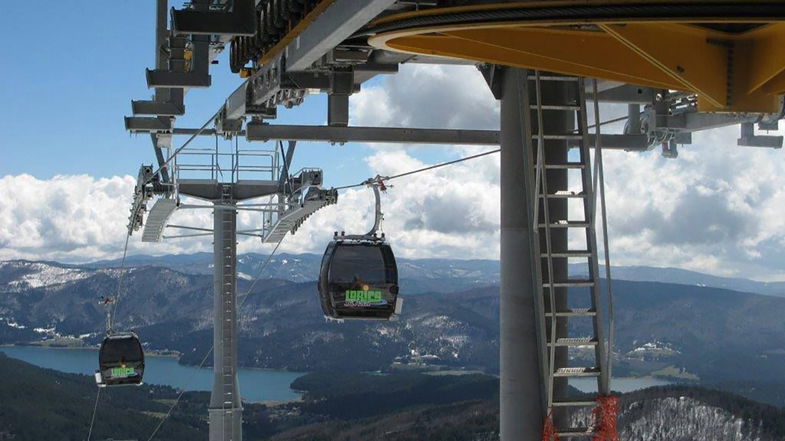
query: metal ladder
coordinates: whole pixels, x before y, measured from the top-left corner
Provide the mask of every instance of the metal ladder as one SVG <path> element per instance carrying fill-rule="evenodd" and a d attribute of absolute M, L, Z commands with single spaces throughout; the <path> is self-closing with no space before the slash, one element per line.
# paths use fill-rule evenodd
<path fill-rule="evenodd" d="M 597 378 L 597 390 L 600 395 L 607 395 L 609 391 L 607 356 L 600 310 L 600 284 L 595 225 L 595 208 L 591 172 L 590 143 L 584 78 L 535 73 L 528 78 L 527 87 L 534 87 L 534 103 L 528 103 L 532 111 L 532 126 L 537 127 L 537 133 L 527 134 L 533 148 L 535 173 L 535 216 L 537 238 L 534 243 L 542 261 L 536 279 L 541 289 L 541 302 L 537 301 L 542 376 L 545 380 L 544 400 L 556 433 L 562 438 L 592 437 L 595 427 L 571 427 L 570 414 L 572 409 L 597 406 L 597 401 L 559 396 L 555 392 L 557 381 L 568 382 L 569 378 L 592 377 Z M 554 262 L 579 258 L 588 262 L 588 277 L 559 279 L 554 276 Z M 550 170 L 565 170 L 569 178 L 569 170 L 577 170 L 581 177 L 579 191 L 549 188 L 548 175 Z M 554 199 L 581 200 L 582 218 L 575 219 L 576 214 L 558 220 L 552 214 L 548 203 Z M 543 130 L 545 118 L 544 111 L 550 116 L 559 115 L 577 121 L 577 130 L 569 133 L 547 133 Z M 569 148 L 577 148 L 577 156 L 568 150 L 567 161 L 550 159 L 545 152 L 549 140 L 567 142 Z M 571 249 L 568 240 L 553 241 L 554 232 L 585 231 L 585 248 Z M 593 349 L 593 361 L 574 366 L 570 361 L 569 351 L 589 347 Z M 552 89 L 559 86 L 566 89 L 564 102 L 543 102 L 542 87 L 547 84 Z M 569 336 L 570 325 L 580 320 L 591 320 L 592 336 Z M 580 307 L 574 306 L 580 300 Z"/>
<path fill-rule="evenodd" d="M 224 433 L 227 433 L 226 426 L 227 424 L 234 440 L 233 426 L 231 422 L 231 415 L 236 409 L 235 385 L 236 367 L 234 361 L 236 349 L 236 285 L 236 214 L 235 210 L 223 209 L 222 214 L 222 227 L 227 234 L 224 234 L 222 246 L 224 250 L 224 268 L 222 284 L 222 314 L 224 318 L 222 326 L 222 342 L 223 346 L 222 355 L 222 386 L 223 394 L 222 407 L 224 414 Z M 234 204 L 233 191 L 231 185 L 221 185 L 221 200 L 228 204 Z"/>

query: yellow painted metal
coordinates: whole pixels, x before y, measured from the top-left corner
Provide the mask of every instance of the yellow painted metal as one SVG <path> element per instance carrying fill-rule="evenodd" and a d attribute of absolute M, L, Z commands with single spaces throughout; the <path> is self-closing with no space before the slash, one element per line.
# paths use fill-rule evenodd
<path fill-rule="evenodd" d="M 752 42 L 742 49 L 746 56 L 757 62 L 749 65 L 747 92 L 752 92 L 765 86 L 770 81 L 785 71 L 785 23 L 778 23 L 766 26 L 748 33 L 747 41 Z"/>
<path fill-rule="evenodd" d="M 471 53 L 476 61 L 568 73 L 574 71 L 586 72 L 586 76 L 605 78 L 618 81 L 660 88 L 674 88 L 678 85 L 664 73 L 654 70 L 644 63 L 639 63 L 639 56 L 613 39 L 599 32 L 574 32 L 555 29 L 511 28 L 510 29 L 466 30 L 441 32 L 437 35 L 415 35 L 399 38 L 388 44 L 390 49 L 418 54 L 418 48 L 428 45 L 429 49 L 427 54 L 455 58 L 468 58 L 464 54 Z"/>
<path fill-rule="evenodd" d="M 368 39 L 373 46 L 395 51 L 463 59 L 605 79 L 650 87 L 694 92 L 699 96 L 699 110 L 725 112 L 777 112 L 780 107 L 780 97 L 785 91 L 785 23 L 765 24 L 745 32 L 725 32 L 705 26 L 706 21 L 728 23 L 727 19 L 701 20 L 693 25 L 686 17 L 670 21 L 650 21 L 628 22 L 614 20 L 592 23 L 538 22 L 522 21 L 430 26 L 383 32 Z M 509 3 L 422 11 L 386 17 L 375 23 L 387 23 L 423 15 L 511 7 Z M 534 5 L 617 4 L 625 1 L 579 1 L 526 2 L 512 7 L 530 7 Z"/>
<path fill-rule="evenodd" d="M 711 38 L 719 39 L 718 33 L 692 26 L 655 23 L 631 23 L 622 25 L 599 24 L 600 29 L 636 53 L 652 67 L 660 70 L 673 79 L 678 85 L 675 89 L 692 91 L 697 93 L 705 100 L 713 106 L 720 108 L 727 106 L 727 89 L 726 85 L 728 58 L 728 49 L 723 45 L 709 42 Z"/>

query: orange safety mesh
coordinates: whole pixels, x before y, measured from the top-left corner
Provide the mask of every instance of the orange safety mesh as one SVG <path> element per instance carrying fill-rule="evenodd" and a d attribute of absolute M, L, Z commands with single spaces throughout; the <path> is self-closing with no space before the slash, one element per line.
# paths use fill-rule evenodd
<path fill-rule="evenodd" d="M 548 413 L 545 419 L 543 430 L 543 436 L 542 441 L 559 441 L 559 437 L 554 424 L 552 416 L 552 411 Z"/>
<path fill-rule="evenodd" d="M 593 410 L 593 414 L 595 422 L 595 433 L 593 441 L 619 441 L 617 430 L 618 396 L 608 395 L 606 396 L 597 396 L 598 406 Z"/>

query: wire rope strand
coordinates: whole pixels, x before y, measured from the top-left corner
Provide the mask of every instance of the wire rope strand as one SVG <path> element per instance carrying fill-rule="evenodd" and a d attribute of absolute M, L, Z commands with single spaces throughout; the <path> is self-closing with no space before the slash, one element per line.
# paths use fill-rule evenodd
<path fill-rule="evenodd" d="M 613 298 L 612 283 L 609 250 L 609 243 L 607 223 L 606 197 L 605 191 L 603 161 L 600 124 L 595 124 L 595 169 L 593 198 L 595 216 L 596 218 L 596 206 L 597 194 L 600 194 L 601 221 L 602 223 L 604 256 L 606 279 L 606 288 L 608 299 L 608 345 L 606 357 L 606 361 L 607 377 L 609 381 L 612 377 L 613 348 L 615 321 L 613 305 Z M 593 81 L 594 105 L 595 121 L 599 121 L 599 102 L 597 98 L 598 88 L 596 78 Z"/>
<path fill-rule="evenodd" d="M 91 438 L 94 426 L 95 418 L 96 417 L 97 409 L 102 388 L 99 387 L 96 394 L 96 397 L 92 414 L 88 433 L 87 441 L 91 441 Z"/>
<path fill-rule="evenodd" d="M 113 330 L 118 306 L 122 292 L 122 286 L 126 272 L 126 261 L 130 236 L 130 234 L 126 234 L 124 249 L 122 260 L 121 258 L 120 273 L 118 280 L 117 289 L 114 300 L 110 306 L 111 310 L 109 325 L 107 332 L 111 332 Z"/>
<path fill-rule="evenodd" d="M 497 149 L 450 161 L 445 162 L 422 168 L 395 175 L 381 177 L 382 180 L 387 181 L 414 174 L 450 165 L 477 158 L 500 152 L 500 149 Z M 332 188 L 335 190 L 339 190 L 358 187 L 365 186 L 367 181 L 360 183 Z"/>

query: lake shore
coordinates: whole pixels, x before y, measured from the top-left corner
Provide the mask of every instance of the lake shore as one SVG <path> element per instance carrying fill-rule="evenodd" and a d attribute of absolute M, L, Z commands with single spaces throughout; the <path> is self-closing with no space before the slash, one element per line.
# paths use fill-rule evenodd
<path fill-rule="evenodd" d="M 97 366 L 97 352 L 95 347 L 55 347 L 36 345 L 0 345 L 0 351 L 6 355 L 44 368 L 53 369 L 63 372 L 87 375 L 93 375 Z M 301 394 L 291 389 L 290 384 L 305 373 L 255 368 L 251 369 L 241 368 L 237 371 L 243 402 L 268 402 L 272 405 L 301 400 Z M 147 358 L 144 376 L 144 384 L 169 386 L 180 390 L 208 392 L 212 389 L 214 374 L 211 368 L 202 368 L 179 364 L 176 358 L 169 356 L 154 357 Z"/>
<path fill-rule="evenodd" d="M 85 345 L 81 346 L 49 345 L 43 344 L 34 344 L 0 344 L 0 351 L 4 348 L 10 347 L 13 348 L 24 348 L 28 347 L 37 348 L 42 348 L 56 350 L 75 350 L 92 351 L 97 352 L 100 348 L 97 346 L 89 346 Z M 172 351 L 167 351 L 145 350 L 144 354 L 146 357 L 165 358 L 169 358 L 179 360 L 182 354 Z"/>

